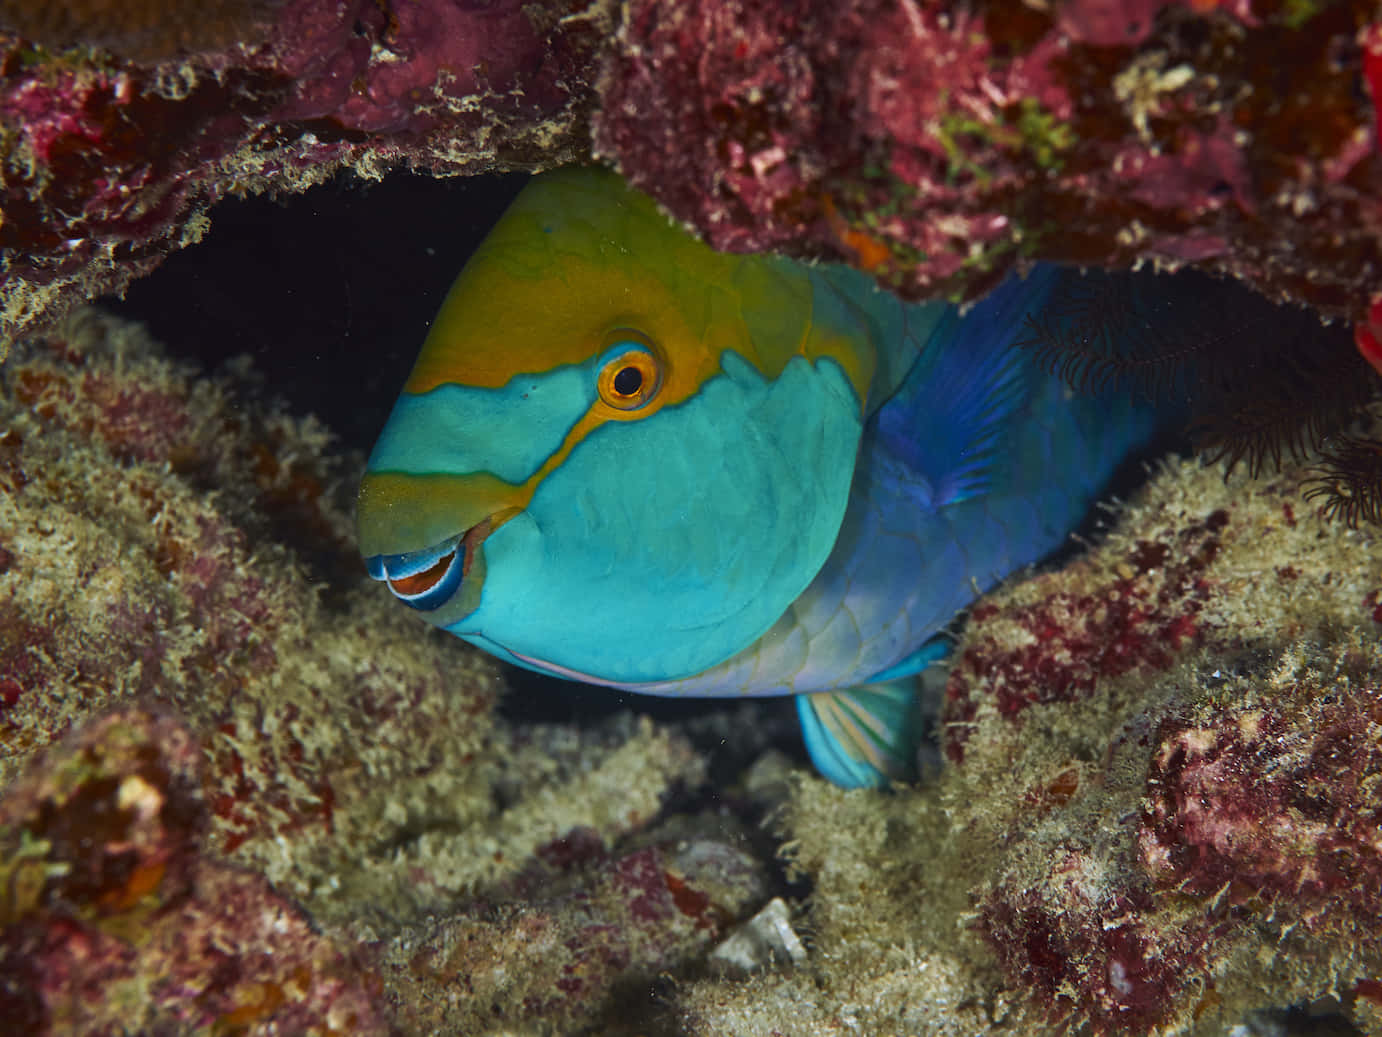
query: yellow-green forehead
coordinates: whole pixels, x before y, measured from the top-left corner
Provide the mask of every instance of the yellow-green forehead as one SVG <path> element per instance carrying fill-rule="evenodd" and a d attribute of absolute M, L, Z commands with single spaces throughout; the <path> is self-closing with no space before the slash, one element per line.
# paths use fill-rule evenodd
<path fill-rule="evenodd" d="M 647 197 L 628 189 L 615 174 L 587 167 L 544 174 L 522 191 L 460 274 L 437 315 L 405 389 L 418 394 L 448 382 L 484 387 L 500 387 L 518 373 L 534 373 L 585 361 L 606 346 L 611 329 L 628 325 L 651 335 L 680 362 L 692 362 L 706 374 L 717 368 L 722 351 L 733 348 L 768 377 L 775 377 L 793 355 L 828 355 L 841 362 L 863 399 L 872 373 L 872 344 L 861 340 L 858 322 L 813 314 L 811 277 L 805 266 L 773 258 L 719 254 L 668 220 Z"/>
<path fill-rule="evenodd" d="M 646 320 L 667 314 L 675 289 L 662 284 L 663 256 L 684 243 L 648 199 L 628 191 L 614 175 L 588 169 L 544 174 L 523 190 L 481 245 L 454 284 L 435 319 L 407 385 L 407 392 L 424 392 L 446 381 L 488 387 L 503 385 L 517 373 L 542 371 L 587 360 L 599 347 L 612 319 Z M 701 263 L 720 258 L 708 250 Z"/>

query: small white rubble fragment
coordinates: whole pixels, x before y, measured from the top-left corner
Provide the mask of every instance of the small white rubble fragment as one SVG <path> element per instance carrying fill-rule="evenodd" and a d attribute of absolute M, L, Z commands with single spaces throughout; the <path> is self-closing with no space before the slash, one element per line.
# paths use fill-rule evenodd
<path fill-rule="evenodd" d="M 770 966 L 800 966 L 807 960 L 805 947 L 791 926 L 789 908 L 781 897 L 772 900 L 752 918 L 735 928 L 708 956 L 711 967 L 729 976 L 742 977 Z"/>

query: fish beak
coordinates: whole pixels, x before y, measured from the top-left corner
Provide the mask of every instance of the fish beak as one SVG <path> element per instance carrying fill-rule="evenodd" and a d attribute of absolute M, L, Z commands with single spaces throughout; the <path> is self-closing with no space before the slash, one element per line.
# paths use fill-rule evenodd
<path fill-rule="evenodd" d="M 485 576 L 483 543 L 492 532 L 524 509 L 516 487 L 483 473 L 462 474 L 367 471 L 361 484 L 356 517 L 361 551 L 371 577 L 387 583 L 393 595 L 424 614 L 428 622 L 447 627 L 478 607 Z"/>
<path fill-rule="evenodd" d="M 460 534 L 428 549 L 398 554 L 373 556 L 366 561 L 370 576 L 387 584 L 394 595 L 407 604 L 421 611 L 431 611 L 450 601 L 471 572 L 481 544 L 494 526 L 492 520 L 488 518 Z"/>

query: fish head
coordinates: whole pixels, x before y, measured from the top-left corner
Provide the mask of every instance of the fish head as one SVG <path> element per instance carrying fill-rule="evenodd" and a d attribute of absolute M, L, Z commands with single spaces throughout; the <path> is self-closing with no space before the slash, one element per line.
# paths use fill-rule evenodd
<path fill-rule="evenodd" d="M 673 224 L 652 203 L 609 173 L 583 168 L 543 175 L 525 188 L 460 274 L 429 331 L 413 370 L 370 457 L 358 500 L 358 537 L 370 573 L 427 620 L 516 663 L 560 675 L 628 685 L 696 674 L 745 648 L 772 626 L 819 571 L 834 544 L 848 499 L 873 361 L 847 317 L 813 304 L 811 279 L 786 261 L 718 254 Z"/>

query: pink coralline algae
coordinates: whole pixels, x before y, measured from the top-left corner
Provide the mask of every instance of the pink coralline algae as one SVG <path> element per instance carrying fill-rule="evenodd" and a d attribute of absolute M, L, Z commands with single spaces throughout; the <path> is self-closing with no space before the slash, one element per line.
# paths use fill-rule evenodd
<path fill-rule="evenodd" d="M 1159 722 L 1149 738 L 1150 760 L 1139 784 L 1142 804 L 1132 852 L 1117 836 L 1069 837 L 1064 845 L 1047 843 L 1053 832 L 1035 840 L 1051 856 L 1043 878 L 1018 865 L 991 887 L 981 907 L 982 926 L 1010 977 L 1034 988 L 1053 1016 L 1084 1018 L 1099 1032 L 1145 1032 L 1190 1007 L 1196 1015 L 1247 979 L 1223 970 L 1261 925 L 1280 935 L 1283 947 L 1314 940 L 1314 967 L 1326 981 L 1344 986 L 1368 979 L 1382 949 L 1382 934 L 1364 920 L 1377 917 L 1382 867 L 1379 725 L 1382 703 L 1375 653 L 1346 650 L 1335 660 L 1315 659 L 1321 670 L 1278 674 L 1247 693 L 1210 697 Z M 1128 779 L 1112 766 L 1100 783 L 1120 784 Z"/>
<path fill-rule="evenodd" d="M 0 13 L 0 113 L 7 169 L 0 238 L 7 275 L 0 329 L 11 334 L 54 316 L 84 294 L 117 290 L 205 232 L 207 208 L 230 192 L 301 191 L 345 167 L 371 177 L 402 164 L 446 174 L 501 168 L 541 168 L 593 156 L 612 164 L 722 249 L 780 251 L 852 261 L 905 294 L 973 297 L 1013 267 L 1034 258 L 1123 268 L 1142 260 L 1204 266 L 1357 323 L 1379 289 L 1382 167 L 1377 148 L 1378 21 L 1363 0 L 1077 0 L 1044 6 L 1014 0 L 811 3 L 807 0 L 658 0 L 473 4 L 305 0 L 217 5 L 203 30 L 179 17 L 157 32 L 168 4 L 130 5 L 127 25 L 92 16 L 85 37 L 79 3 L 57 31 L 45 14 Z"/>
<path fill-rule="evenodd" d="M 1382 374 L 1382 299 L 1375 298 L 1369 305 L 1364 319 L 1355 326 L 1355 341 L 1359 351 L 1374 369 Z"/>
<path fill-rule="evenodd" d="M 992 623 L 997 636 L 971 639 L 951 667 L 946 690 L 947 754 L 958 762 L 980 702 L 1011 719 L 1034 704 L 1078 701 L 1093 694 L 1101 683 L 1133 672 L 1165 669 L 1181 652 L 1201 642 L 1201 604 L 1211 588 L 1212 568 L 1230 513 L 1219 508 L 1162 540 L 1140 540 L 1131 546 L 1106 584 L 1098 584 L 1092 593 L 1074 594 L 1064 588 L 1005 610 L 983 602 L 972 612 L 973 623 Z M 1062 588 L 1076 582 L 1052 575 L 1046 582 Z"/>
<path fill-rule="evenodd" d="M 1007 971 L 1052 1008 L 1052 1022 L 1076 1015 L 1102 1033 L 1145 1032 L 1166 1017 L 1169 1007 L 1185 996 L 1187 971 L 1204 967 L 1197 941 L 1211 935 L 1205 932 L 1157 932 L 1142 920 L 1151 903 L 1140 891 L 1134 900 L 1125 891 L 1102 892 L 1100 877 L 1087 874 L 1091 863 L 1087 855 L 1072 851 L 1051 861 L 1051 876 L 1039 891 L 999 887 L 981 919 L 985 930 L 992 934 L 995 952 Z"/>
<path fill-rule="evenodd" d="M 996 0 L 971 8 L 936 2 L 813 4 L 748 0 L 708 6 L 641 0 L 630 5 L 602 83 L 595 149 L 721 248 L 844 255 L 908 294 L 973 294 L 1026 256 L 1116 266 L 1147 258 L 1204 264 L 1333 313 L 1358 318 L 1378 278 L 1378 166 L 1373 110 L 1358 86 L 1371 9 L 1362 4 L 1169 4 L 1156 0 L 1082 0 L 1048 7 Z"/>
<path fill-rule="evenodd" d="M 0 862 L 10 894 L 0 915 L 0 1008 L 9 1032 L 32 1034 L 122 1032 L 266 1032 L 261 1024 L 271 1019 L 280 1032 L 384 1034 L 391 1032 L 369 992 L 377 982 L 357 959 L 314 930 L 306 915 L 273 890 L 263 878 L 215 861 L 200 851 L 208 826 L 196 741 L 169 716 L 129 709 L 110 714 L 48 753 L 27 776 L 8 789 L 0 811 Z"/>
<path fill-rule="evenodd" d="M 171 250 L 200 237 L 206 208 L 231 191 L 300 190 L 347 164 L 369 176 L 404 160 L 442 172 L 469 170 L 499 161 L 534 164 L 574 156 L 571 131 L 589 92 L 586 83 L 599 12 L 563 21 L 561 5 L 346 2 L 287 0 L 281 4 L 247 5 L 248 12 L 211 11 L 198 31 L 197 4 L 185 4 L 190 17 L 168 18 L 162 4 L 128 5 L 114 26 L 109 10 L 85 11 L 80 4 L 39 5 L 70 8 L 46 36 L 55 48 L 73 39 L 116 50 L 44 50 L 10 30 L 41 31 L 50 18 L 0 9 L 0 152 L 9 171 L 1 192 L 0 251 L 8 283 L 0 309 L 0 331 L 11 335 L 54 305 L 59 311 L 86 294 L 121 289 Z"/>
<path fill-rule="evenodd" d="M 1275 709 L 1254 702 L 1202 709 L 1191 716 L 1166 720 L 1159 728 L 1147 781 L 1148 797 L 1137 837 L 1142 866 L 1163 887 L 1206 899 L 1223 893 L 1225 910 L 1253 910 L 1285 899 L 1312 924 L 1314 914 L 1351 908 L 1375 918 L 1382 888 L 1382 802 L 1375 787 L 1382 772 L 1382 695 L 1367 673 L 1358 673 L 1332 693 L 1316 698 L 1312 689 L 1287 687 Z"/>

